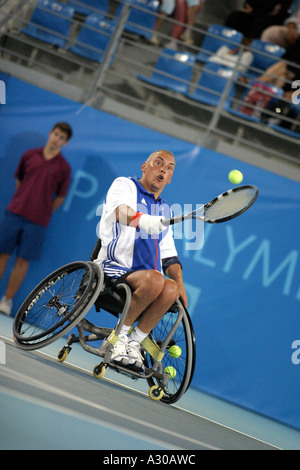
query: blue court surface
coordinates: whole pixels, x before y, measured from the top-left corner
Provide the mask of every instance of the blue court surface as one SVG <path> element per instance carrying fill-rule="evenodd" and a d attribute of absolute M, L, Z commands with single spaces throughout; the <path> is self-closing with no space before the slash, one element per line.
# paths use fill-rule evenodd
<path fill-rule="evenodd" d="M 6 357 L 6 364 L 0 364 L 0 394 L 1 398 L 0 445 L 1 450 L 23 449 L 106 450 L 176 450 L 180 449 L 197 450 L 201 449 L 220 450 L 300 449 L 300 432 L 251 412 L 191 388 L 186 393 L 176 405 L 166 405 L 151 401 L 147 395 L 147 385 L 143 380 L 135 381 L 111 371 L 100 381 L 92 377 L 92 370 L 95 364 L 95 357 L 85 352 L 76 343 L 65 364 L 61 364 L 56 361 L 57 352 L 64 343 L 63 339 L 58 341 L 38 352 L 25 352 L 17 348 L 12 341 L 12 319 L 1 315 L 0 320 L 1 341 L 5 343 Z M 178 419 L 184 423 L 184 427 L 190 429 L 191 435 L 181 433 Z M 67 390 L 62 372 L 66 372 L 71 390 Z"/>

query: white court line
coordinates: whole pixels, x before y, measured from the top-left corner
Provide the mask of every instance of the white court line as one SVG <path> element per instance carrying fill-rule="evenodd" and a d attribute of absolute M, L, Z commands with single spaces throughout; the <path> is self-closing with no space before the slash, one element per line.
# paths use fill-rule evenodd
<path fill-rule="evenodd" d="M 98 410 L 125 420 L 162 433 L 165 433 L 160 427 L 156 425 L 137 418 L 101 405 L 77 396 L 68 392 L 63 391 L 45 383 L 37 379 L 32 378 L 22 373 L 10 370 L 6 370 L 5 368 L 0 368 L 0 374 L 22 383 L 26 383 L 37 388 L 76 402 L 90 407 L 90 408 Z M 214 446 L 206 443 L 200 440 L 189 437 L 187 438 L 181 434 L 168 429 L 167 434 L 186 442 L 190 444 L 195 444 L 211 450 L 222 450 Z M 127 429 L 124 425 L 119 427 L 122 428 Z"/>
<path fill-rule="evenodd" d="M 7 396 L 15 398 L 34 405 L 37 405 L 46 409 L 55 411 L 71 417 L 72 418 L 76 418 L 101 427 L 106 431 L 109 429 L 115 432 L 122 433 L 128 437 L 130 435 L 135 439 L 142 440 L 160 447 L 164 446 L 170 450 L 181 450 L 181 448 L 166 442 L 160 439 L 157 439 L 152 436 L 148 436 L 142 437 L 141 434 L 117 424 L 113 424 L 107 421 L 102 423 L 100 419 L 85 414 L 76 410 L 66 408 L 64 406 L 52 403 L 41 398 L 32 397 L 22 392 L 0 385 L 0 394 L 6 394 Z"/>

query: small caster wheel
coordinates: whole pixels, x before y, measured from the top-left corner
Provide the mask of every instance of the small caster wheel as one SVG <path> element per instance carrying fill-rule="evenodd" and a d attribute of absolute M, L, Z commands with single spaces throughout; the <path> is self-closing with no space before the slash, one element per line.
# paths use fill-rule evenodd
<path fill-rule="evenodd" d="M 162 389 L 157 385 L 153 385 L 149 390 L 148 395 L 149 393 L 149 397 L 153 400 L 157 400 L 156 401 L 160 400 L 163 396 L 164 393 Z"/>
<path fill-rule="evenodd" d="M 71 350 L 71 347 L 67 346 L 64 346 L 58 353 L 57 358 L 59 362 L 64 362 L 66 359 L 68 355 Z"/>
<path fill-rule="evenodd" d="M 93 376 L 96 378 L 102 378 L 104 376 L 105 372 L 105 365 L 102 363 L 101 363 L 94 367 L 93 372 Z"/>

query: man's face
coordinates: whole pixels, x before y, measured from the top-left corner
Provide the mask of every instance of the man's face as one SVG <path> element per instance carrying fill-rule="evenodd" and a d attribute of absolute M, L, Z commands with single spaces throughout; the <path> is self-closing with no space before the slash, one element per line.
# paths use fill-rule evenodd
<path fill-rule="evenodd" d="M 175 168 L 175 164 L 174 157 L 168 153 L 162 152 L 157 152 L 152 155 L 149 158 L 146 162 L 144 162 L 141 168 L 143 172 L 143 175 L 141 181 L 149 192 L 160 194 L 163 190 L 166 185 L 170 184 L 173 174 Z"/>
<path fill-rule="evenodd" d="M 58 150 L 62 147 L 68 142 L 68 138 L 66 132 L 62 131 L 58 128 L 54 128 L 49 134 L 48 145 L 54 150 Z"/>

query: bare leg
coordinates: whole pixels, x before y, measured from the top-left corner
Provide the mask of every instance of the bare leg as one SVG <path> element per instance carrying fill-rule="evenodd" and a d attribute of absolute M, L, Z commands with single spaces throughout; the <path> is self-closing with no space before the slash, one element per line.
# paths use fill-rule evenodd
<path fill-rule="evenodd" d="M 149 333 L 171 306 L 178 297 L 178 288 L 176 282 L 169 279 L 165 279 L 163 275 L 157 271 L 153 270 L 146 270 L 144 271 L 137 271 L 133 273 L 126 278 L 126 281 L 134 290 L 130 307 L 124 324 L 128 326 L 133 324 L 134 321 L 142 314 L 138 324 L 139 329 L 145 333 Z"/>
<path fill-rule="evenodd" d="M 160 12 L 160 15 L 164 16 L 162 17 L 158 17 L 155 24 L 154 29 L 154 31 L 157 31 L 164 22 L 167 16 L 167 14 L 163 12 Z"/>
<path fill-rule="evenodd" d="M 11 255 L 7 254 L 2 253 L 1 255 L 0 253 L 0 279 L 1 279 L 5 271 L 6 266 L 9 258 L 10 256 Z"/>
<path fill-rule="evenodd" d="M 199 7 L 197 4 L 196 6 L 192 6 L 187 9 L 187 25 L 191 27 L 193 27 L 195 23 L 196 15 Z"/>
<path fill-rule="evenodd" d="M 196 15 L 199 7 L 198 5 L 196 6 L 192 6 L 187 8 L 187 16 L 186 21 L 187 27 L 181 37 L 187 44 L 192 44 L 193 42 L 191 29 L 194 25 L 195 23 Z"/>
<path fill-rule="evenodd" d="M 5 296 L 9 299 L 12 299 L 15 295 L 19 289 L 22 283 L 26 276 L 28 270 L 29 262 L 23 258 L 17 257 L 15 265 L 13 270 L 10 276 L 7 287 Z"/>
<path fill-rule="evenodd" d="M 274 64 L 267 69 L 264 74 L 262 74 L 259 78 L 259 80 L 276 86 L 281 88 L 285 83 L 286 78 L 287 80 L 287 74 L 288 74 L 286 65 L 284 62 L 280 61 Z"/>

